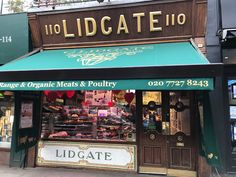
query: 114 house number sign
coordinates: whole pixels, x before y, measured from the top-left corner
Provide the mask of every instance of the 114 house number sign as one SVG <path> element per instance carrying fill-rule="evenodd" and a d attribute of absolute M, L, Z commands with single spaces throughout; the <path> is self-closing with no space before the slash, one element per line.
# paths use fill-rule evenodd
<path fill-rule="evenodd" d="M 12 41 L 12 36 L 0 36 L 0 43 L 11 43 Z"/>

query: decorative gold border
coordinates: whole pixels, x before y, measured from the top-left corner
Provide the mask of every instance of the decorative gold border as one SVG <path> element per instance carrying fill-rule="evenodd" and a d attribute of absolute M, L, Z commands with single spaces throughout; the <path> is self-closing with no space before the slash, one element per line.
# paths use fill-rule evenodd
<path fill-rule="evenodd" d="M 39 166 L 51 166 L 56 167 L 54 166 L 63 167 L 80 167 L 93 168 L 108 169 L 106 168 L 118 170 L 133 171 L 137 171 L 137 162 L 136 158 L 137 154 L 137 150 L 136 145 L 118 144 L 114 144 L 90 143 L 70 142 L 66 142 L 50 141 L 40 141 L 38 144 L 38 151 L 36 164 Z M 89 163 L 89 162 L 85 160 L 81 160 L 77 163 L 71 162 L 49 161 L 45 160 L 41 155 L 42 150 L 46 145 L 53 146 L 67 146 L 78 147 L 81 149 L 85 150 L 89 148 L 98 148 L 96 147 L 102 148 L 100 147 L 108 148 L 123 149 L 127 151 L 130 155 L 131 156 L 130 163 L 128 163 L 124 166 L 116 165 L 106 165 L 93 163 Z"/>

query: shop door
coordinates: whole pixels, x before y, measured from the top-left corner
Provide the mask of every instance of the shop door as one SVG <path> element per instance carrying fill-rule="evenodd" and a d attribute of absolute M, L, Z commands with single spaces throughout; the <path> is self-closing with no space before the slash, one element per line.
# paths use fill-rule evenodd
<path fill-rule="evenodd" d="M 196 144 L 196 140 L 194 128 L 194 113 L 193 115 L 191 92 L 184 92 L 178 91 L 174 92 L 154 91 L 142 91 L 142 123 L 140 137 L 140 164 L 139 171 L 142 173 L 147 173 L 162 174 L 183 176 L 187 172 L 187 176 L 196 176 L 195 170 L 196 150 L 195 151 Z"/>

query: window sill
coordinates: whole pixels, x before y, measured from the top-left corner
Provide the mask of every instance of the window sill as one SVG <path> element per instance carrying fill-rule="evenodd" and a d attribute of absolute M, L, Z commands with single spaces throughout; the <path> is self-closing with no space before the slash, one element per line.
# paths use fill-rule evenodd
<path fill-rule="evenodd" d="M 0 151 L 10 151 L 11 145 L 11 143 L 9 142 L 0 142 Z"/>

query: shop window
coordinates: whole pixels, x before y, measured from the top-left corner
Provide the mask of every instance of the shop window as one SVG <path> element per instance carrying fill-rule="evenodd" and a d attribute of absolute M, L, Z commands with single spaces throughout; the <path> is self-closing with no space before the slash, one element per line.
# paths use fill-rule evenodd
<path fill-rule="evenodd" d="M 186 135 L 190 135 L 190 105 L 190 101 L 188 92 L 170 92 L 170 133 L 171 135 L 175 135 L 178 132 L 182 132 Z"/>
<path fill-rule="evenodd" d="M 166 126 L 165 121 L 162 120 L 162 93 L 157 91 L 144 91 L 142 96 L 143 100 L 143 126 L 144 132 L 156 132 L 161 134 L 161 133 L 165 134 Z"/>
<path fill-rule="evenodd" d="M 13 92 L 5 91 L 4 92 L 0 92 L 0 147 L 6 148 L 10 148 L 11 144 L 12 135 L 12 131 L 14 116 L 14 96 Z"/>
<path fill-rule="evenodd" d="M 89 91 L 45 91 L 44 94 L 45 94 L 43 103 L 42 124 L 41 139 L 55 139 L 82 140 L 105 141 L 119 141 L 128 142 L 136 141 L 136 130 L 135 125 L 136 119 L 135 114 L 136 110 L 135 105 L 135 92 L 128 90 L 116 90 L 112 91 L 104 90 L 93 90 Z"/>
<path fill-rule="evenodd" d="M 165 135 L 174 135 L 180 131 L 186 135 L 190 135 L 190 99 L 189 92 L 182 92 L 178 91 L 174 92 L 170 92 L 163 94 L 163 92 L 157 91 L 143 91 L 143 126 L 144 132 L 150 132 L 150 131 Z M 168 101 L 166 101 L 169 100 L 169 104 Z"/>
<path fill-rule="evenodd" d="M 229 111 L 231 126 L 231 134 L 232 146 L 235 147 L 236 147 L 236 80 L 228 80 L 228 87 L 229 103 Z"/>

